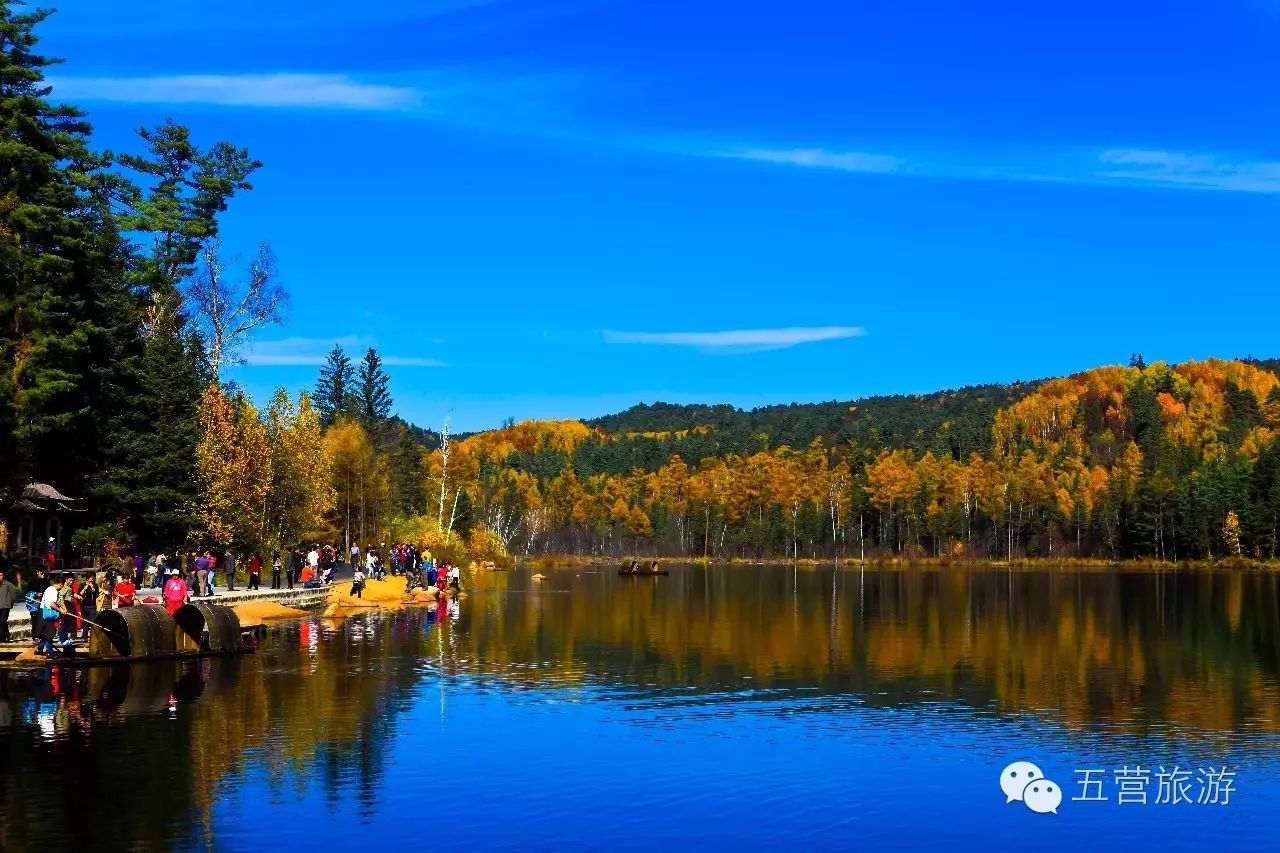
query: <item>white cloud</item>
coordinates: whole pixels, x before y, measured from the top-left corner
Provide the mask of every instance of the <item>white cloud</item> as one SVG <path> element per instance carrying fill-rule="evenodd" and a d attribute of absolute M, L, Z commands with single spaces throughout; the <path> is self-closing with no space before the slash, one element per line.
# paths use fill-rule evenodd
<path fill-rule="evenodd" d="M 418 105 L 424 95 L 417 88 L 366 83 L 338 74 L 274 73 L 270 74 L 188 75 L 141 77 L 55 77 L 50 80 L 56 96 L 72 100 L 144 103 L 196 103 L 231 106 L 282 108 L 309 108 L 378 111 L 406 110 Z"/>
<path fill-rule="evenodd" d="M 354 361 L 360 360 L 367 348 L 377 344 L 372 339 L 354 336 L 347 336 L 337 339 L 296 337 L 256 342 L 244 355 L 245 364 L 252 366 L 319 366 L 323 364 L 335 344 L 340 345 Z M 445 363 L 435 359 L 420 357 L 388 355 L 379 353 L 385 366 L 393 367 L 445 367 Z"/>
<path fill-rule="evenodd" d="M 726 158 L 851 172 L 874 173 L 889 173 L 901 171 L 906 167 L 904 161 L 892 155 L 849 151 L 832 150 L 821 148 L 746 148 L 738 150 L 715 151 L 714 156 Z"/>
<path fill-rule="evenodd" d="M 1280 191 L 1280 162 L 1274 162 L 1226 159 L 1219 155 L 1145 149 L 1119 149 L 1103 151 L 1098 157 L 1101 162 L 1111 168 L 1100 173 L 1101 177 L 1113 180 L 1150 182 L 1173 186 L 1242 192 L 1271 193 Z"/>
<path fill-rule="evenodd" d="M 408 367 L 443 367 L 447 364 L 442 361 L 428 358 L 397 356 L 387 355 L 389 356 L 381 356 L 384 365 L 393 367 L 397 366 Z"/>
<path fill-rule="evenodd" d="M 604 330 L 605 341 L 614 344 L 638 344 L 694 347 L 711 350 L 747 352 L 787 348 L 802 344 L 864 336 L 865 330 L 859 327 L 831 326 L 827 327 L 798 327 L 707 332 L 624 332 Z"/>
<path fill-rule="evenodd" d="M 909 157 L 824 147 L 716 146 L 703 141 L 681 143 L 669 140 L 656 148 L 679 153 L 845 172 L 898 175 L 953 180 L 1078 183 L 1112 185 L 1155 185 L 1176 188 L 1258 193 L 1280 192 L 1280 162 L 1217 154 L 1151 149 L 1008 149 L 937 151 L 918 149 Z"/>
<path fill-rule="evenodd" d="M 576 117 L 573 94 L 589 87 L 584 78 L 569 74 L 495 74 L 484 68 L 422 70 L 394 84 L 364 81 L 348 74 L 303 73 L 187 74 L 144 77 L 51 77 L 56 96 L 70 100 L 181 104 L 185 103 L 243 107 L 402 112 L 503 133 L 547 136 L 575 144 L 591 144 L 849 173 L 909 175 L 919 178 L 1136 185 L 1257 193 L 1280 192 L 1280 161 L 1160 149 L 1000 149 L 943 151 L 907 145 L 906 156 L 826 146 L 732 145 L 706 138 L 639 135 L 588 130 Z"/>

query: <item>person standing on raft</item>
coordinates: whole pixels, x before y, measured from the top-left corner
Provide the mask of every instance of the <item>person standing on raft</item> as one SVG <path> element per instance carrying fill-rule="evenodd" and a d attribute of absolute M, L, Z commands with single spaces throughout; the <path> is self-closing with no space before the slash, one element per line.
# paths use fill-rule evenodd
<path fill-rule="evenodd" d="M 52 584 L 47 586 L 41 593 L 38 610 L 40 617 L 39 633 L 35 634 L 36 644 L 36 653 L 52 658 L 54 650 L 53 645 L 56 636 L 59 617 L 63 615 L 59 608 L 59 598 L 64 581 L 55 575 Z"/>
<path fill-rule="evenodd" d="M 26 588 L 26 598 L 34 598 L 37 605 L 31 612 L 31 637 L 36 638 L 42 637 L 43 627 L 42 609 L 38 605 L 45 592 L 51 585 L 47 579 L 45 570 L 43 566 L 37 566 L 34 577 L 27 581 Z"/>
<path fill-rule="evenodd" d="M 81 639 L 88 640 L 90 635 L 90 624 L 96 617 L 98 610 L 98 602 L 100 591 L 93 572 L 86 572 L 84 582 L 81 586 L 79 593 L 79 599 L 81 622 L 79 626 Z"/>
<path fill-rule="evenodd" d="M 165 583 L 163 590 L 163 596 L 166 609 L 171 617 L 174 613 L 190 600 L 190 590 L 184 579 L 175 571 Z"/>
<path fill-rule="evenodd" d="M 79 607 L 78 588 L 72 573 L 66 573 L 63 577 L 63 584 L 59 591 L 58 600 L 58 609 L 63 616 L 59 619 L 57 638 L 58 644 L 65 648 L 73 645 L 75 636 L 79 634 Z"/>
<path fill-rule="evenodd" d="M 124 575 L 117 582 L 113 594 L 113 603 L 114 608 L 129 607 L 134 605 L 137 588 L 130 575 Z"/>

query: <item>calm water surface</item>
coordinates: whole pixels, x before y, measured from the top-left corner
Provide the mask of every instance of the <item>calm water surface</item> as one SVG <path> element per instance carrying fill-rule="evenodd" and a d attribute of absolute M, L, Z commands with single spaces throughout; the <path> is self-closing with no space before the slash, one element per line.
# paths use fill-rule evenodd
<path fill-rule="evenodd" d="M 1280 838 L 1280 596 L 1275 575 L 886 570 L 676 566 L 668 578 L 619 578 L 609 569 L 546 570 L 544 583 L 521 571 L 477 576 L 454 614 L 416 611 L 336 622 L 314 619 L 274 627 L 255 656 L 86 671 L 0 672 L 0 850 L 352 848 L 372 843 L 428 848 L 649 850 L 784 845 L 801 849 L 1276 849 Z M 1199 795 L 1198 768 L 1224 768 L 1235 774 L 1229 804 L 1159 804 L 1153 776 L 1145 804 L 1118 804 L 1113 771 L 1134 766 L 1190 769 L 1189 796 Z M 1019 758 L 1036 762 L 1068 795 L 1056 814 L 1039 815 L 1000 793 L 1000 770 Z M 1101 769 L 1107 802 L 1078 802 L 1080 769 Z"/>

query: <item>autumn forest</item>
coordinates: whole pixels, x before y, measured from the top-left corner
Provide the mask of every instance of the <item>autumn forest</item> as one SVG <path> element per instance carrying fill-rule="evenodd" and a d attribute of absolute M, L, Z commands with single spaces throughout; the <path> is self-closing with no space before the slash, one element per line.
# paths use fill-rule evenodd
<path fill-rule="evenodd" d="M 453 445 L 448 462 L 453 493 L 464 497 L 470 522 L 482 523 L 514 553 L 641 554 L 727 558 L 925 557 L 963 559 L 1073 558 L 1162 560 L 1275 557 L 1280 495 L 1280 382 L 1271 363 L 1209 360 L 1172 366 L 1135 359 L 1132 366 L 1099 368 L 1069 377 L 1005 388 L 1008 404 L 988 409 L 992 388 L 932 395 L 718 414 L 718 423 L 684 422 L 678 429 L 626 428 L 627 419 L 648 420 L 649 406 L 600 422 L 526 422 L 467 437 Z M 445 457 L 438 447 L 427 456 L 428 476 L 439 477 Z M 956 440 L 962 420 L 965 431 L 986 436 L 983 443 Z M 797 436 L 794 425 L 807 421 L 819 429 Z M 972 411 L 954 405 L 971 396 Z"/>

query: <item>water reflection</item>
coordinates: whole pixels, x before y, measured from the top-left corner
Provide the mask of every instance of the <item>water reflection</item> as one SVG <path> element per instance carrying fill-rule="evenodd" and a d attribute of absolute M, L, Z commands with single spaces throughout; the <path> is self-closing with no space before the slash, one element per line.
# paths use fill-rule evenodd
<path fill-rule="evenodd" d="M 18 669 L 0 670 L 0 725 L 12 725 L 16 712 L 18 719 L 51 719 L 60 722 L 49 734 L 53 737 L 71 733 L 62 723 L 86 724 L 90 720 L 107 721 L 135 714 L 175 710 L 179 704 L 187 705 L 225 693 L 237 685 L 240 660 L 232 656 L 188 661 L 168 660 L 142 664 L 122 664 L 92 667 L 48 667 L 29 670 Z M 55 708 L 68 708 L 65 718 L 58 718 Z"/>
<path fill-rule="evenodd" d="M 0 746 L 6 767 L 0 782 L 0 850 L 59 849 L 78 844 L 92 850 L 105 832 L 140 849 L 170 849 L 175 839 L 211 841 L 220 786 L 253 764 L 264 773 L 263 790 L 282 797 L 324 791 L 330 808 L 337 810 L 339 792 L 349 788 L 365 805 L 373 803 L 395 722 L 389 697 L 404 690 L 418 677 L 411 666 L 387 665 L 398 654 L 394 634 L 371 624 L 326 625 L 316 619 L 274 629 L 258 655 L 105 667 L 0 671 Z"/>
<path fill-rule="evenodd" d="M 686 722 L 701 713 L 768 715 L 845 715 L 855 708 L 910 708 L 925 716 L 940 703 L 956 703 L 992 717 L 1027 714 L 1096 736 L 1142 738 L 1156 731 L 1238 743 L 1280 730 L 1280 595 L 1275 574 L 938 571 L 684 565 L 665 578 L 619 578 L 612 570 L 543 570 L 548 580 L 535 583 L 525 571 L 476 576 L 460 607 L 336 621 L 313 618 L 273 628 L 255 656 L 77 670 L 0 671 L 0 742 L 7 770 L 0 779 L 0 850 L 88 846 L 106 832 L 144 849 L 184 844 L 213 847 L 218 803 L 247 780 L 261 801 L 278 810 L 302 797 L 316 801 L 331 821 L 350 821 L 375 812 L 404 753 L 399 741 L 448 720 L 452 690 L 501 696 L 513 726 L 536 703 L 616 701 L 656 718 L 676 710 Z M 22 820 L 49 813 L 85 815 L 83 820 Z"/>
<path fill-rule="evenodd" d="M 954 700 L 1007 713 L 1029 711 L 1078 726 L 1105 725 L 1140 733 L 1155 723 L 1208 731 L 1231 731 L 1243 725 L 1279 730 L 1280 599 L 1274 574 L 868 570 L 681 566 L 665 579 L 620 579 L 607 572 L 558 572 L 538 586 L 515 575 L 487 576 L 477 584 L 460 652 L 477 671 L 524 679 L 536 663 L 537 678 L 551 682 L 579 680 L 663 688 L 807 687 L 859 695 L 870 704 Z"/>

